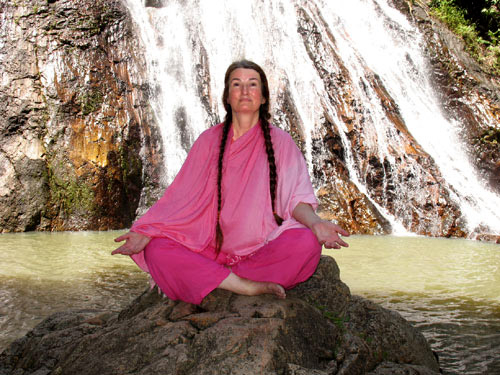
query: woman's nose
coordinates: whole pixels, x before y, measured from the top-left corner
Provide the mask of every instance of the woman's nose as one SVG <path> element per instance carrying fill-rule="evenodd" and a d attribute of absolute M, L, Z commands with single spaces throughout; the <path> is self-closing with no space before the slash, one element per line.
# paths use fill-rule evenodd
<path fill-rule="evenodd" d="M 242 92 L 245 94 L 247 94 L 249 90 L 249 86 L 245 84 L 243 84 L 242 87 Z"/>

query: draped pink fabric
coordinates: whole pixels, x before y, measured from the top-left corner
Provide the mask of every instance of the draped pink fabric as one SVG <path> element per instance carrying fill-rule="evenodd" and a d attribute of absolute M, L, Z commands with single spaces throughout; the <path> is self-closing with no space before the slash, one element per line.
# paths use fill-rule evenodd
<path fill-rule="evenodd" d="M 271 125 L 271 134 L 275 155 L 278 177 L 276 204 L 276 211 L 284 220 L 281 226 L 277 226 L 272 213 L 269 183 L 269 169 L 264 139 L 260 125 L 257 124 L 236 140 L 232 141 L 232 127 L 229 132 L 223 165 L 221 225 L 224 236 L 224 242 L 221 251 L 232 255 L 243 256 L 254 252 L 268 242 L 276 238 L 287 229 L 305 227 L 292 217 L 293 210 L 299 202 L 309 203 L 316 209 L 317 203 L 303 156 L 288 133 Z M 214 246 L 215 231 L 217 211 L 217 166 L 220 142 L 223 124 L 219 124 L 202 133 L 193 145 L 179 173 L 160 199 L 139 219 L 133 225 L 131 230 L 151 237 L 169 237 L 195 252 L 201 252 L 208 246 Z M 133 256 L 134 261 L 144 270 L 148 271 L 143 252 Z"/>

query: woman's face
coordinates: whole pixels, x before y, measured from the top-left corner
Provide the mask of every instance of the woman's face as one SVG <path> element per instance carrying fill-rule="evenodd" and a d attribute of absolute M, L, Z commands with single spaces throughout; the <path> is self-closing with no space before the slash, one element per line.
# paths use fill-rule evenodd
<path fill-rule="evenodd" d="M 262 86 L 260 77 L 258 72 L 252 69 L 241 68 L 237 68 L 230 74 L 229 83 L 229 92 L 227 100 L 228 104 L 231 106 L 232 112 L 238 114 L 258 112 L 261 105 L 266 102 L 262 95 Z"/>

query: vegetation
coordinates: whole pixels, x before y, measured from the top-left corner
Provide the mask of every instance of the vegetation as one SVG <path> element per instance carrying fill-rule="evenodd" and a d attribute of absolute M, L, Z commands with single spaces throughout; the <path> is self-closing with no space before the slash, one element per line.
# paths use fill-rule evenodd
<path fill-rule="evenodd" d="M 80 105 L 81 109 L 83 115 L 87 115 L 98 110 L 101 106 L 104 101 L 104 97 L 102 93 L 97 89 L 92 89 L 82 94 L 78 97 L 78 101 Z"/>
<path fill-rule="evenodd" d="M 484 144 L 499 145 L 500 145 L 500 129 L 495 128 L 490 126 L 486 129 L 483 132 L 480 136 L 476 138 L 476 143 Z"/>
<path fill-rule="evenodd" d="M 499 28 L 500 22 L 500 0 L 432 0 L 429 5 L 435 15 L 448 25 L 449 28 L 463 39 L 466 45 L 468 52 L 479 62 L 486 66 L 496 74 L 500 74 L 500 32 Z"/>
<path fill-rule="evenodd" d="M 313 303 L 313 305 L 321 311 L 324 317 L 328 319 L 337 326 L 340 330 L 344 331 L 345 327 L 344 323 L 348 322 L 350 318 L 346 317 L 341 317 L 337 316 L 326 308 L 325 306 L 317 304 L 318 303 Z"/>
<path fill-rule="evenodd" d="M 91 212 L 94 208 L 94 194 L 92 188 L 88 185 L 77 180 L 76 177 L 67 175 L 64 178 L 59 175 L 65 175 L 60 172 L 58 174 L 56 170 L 62 170 L 63 167 L 61 165 L 57 167 L 49 163 L 48 168 L 48 179 L 52 202 L 59 207 L 59 211 L 65 216 L 68 216 L 76 212 Z"/>

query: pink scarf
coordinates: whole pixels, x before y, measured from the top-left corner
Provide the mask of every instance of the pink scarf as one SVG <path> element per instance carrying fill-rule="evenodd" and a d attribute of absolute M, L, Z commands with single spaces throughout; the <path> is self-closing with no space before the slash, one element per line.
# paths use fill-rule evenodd
<path fill-rule="evenodd" d="M 281 226 L 277 226 L 272 213 L 269 182 L 269 169 L 264 139 L 259 123 L 246 133 L 232 142 L 233 129 L 230 129 L 223 162 L 221 225 L 224 237 L 222 252 L 239 256 L 251 254 L 266 243 L 276 238 L 287 229 L 305 227 L 292 217 L 292 212 L 299 202 L 309 203 L 316 209 L 317 203 L 303 156 L 288 133 L 271 125 L 271 134 L 275 155 L 278 177 L 276 211 L 284 220 Z M 131 230 L 152 237 L 169 237 L 196 252 L 201 252 L 208 246 L 215 246 L 215 231 L 217 212 L 217 166 L 222 128 L 223 124 L 218 124 L 202 133 L 193 145 L 179 173 L 160 199 L 138 220 L 133 225 Z M 142 251 L 132 257 L 142 269 L 147 270 Z"/>

